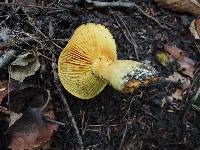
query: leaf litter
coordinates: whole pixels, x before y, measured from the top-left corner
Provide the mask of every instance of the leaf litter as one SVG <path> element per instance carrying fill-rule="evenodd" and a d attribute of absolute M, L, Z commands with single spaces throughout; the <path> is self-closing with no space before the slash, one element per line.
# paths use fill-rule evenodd
<path fill-rule="evenodd" d="M 93 147 L 98 149 L 99 144 L 101 148 L 118 146 L 117 142 L 121 141 L 121 133 L 125 140 L 130 139 L 134 148 L 143 149 L 149 149 L 164 148 L 168 149 L 171 143 L 174 149 L 174 142 L 181 145 L 182 137 L 186 143 L 191 141 L 191 137 L 186 137 L 183 135 L 179 135 L 178 129 L 182 129 L 182 126 L 178 126 L 182 119 L 172 117 L 180 116 L 178 112 L 183 113 L 183 104 L 179 106 L 179 103 L 184 103 L 185 95 L 191 87 L 191 83 L 194 77 L 195 61 L 188 57 L 188 55 L 180 49 L 168 45 L 168 47 L 164 46 L 163 50 L 156 55 L 157 59 L 164 67 L 169 68 L 175 63 L 179 65 L 178 69 L 169 74 L 162 70 L 166 80 L 180 83 L 176 86 L 172 85 L 167 85 L 164 98 L 161 91 L 163 87 L 159 86 L 153 89 L 142 89 L 142 95 L 149 94 L 140 98 L 142 99 L 137 98 L 137 92 L 132 95 L 128 98 L 119 94 L 114 93 L 111 89 L 107 89 L 104 93 L 90 102 L 80 103 L 72 99 L 77 99 L 66 93 L 67 98 L 71 99 L 70 104 L 75 114 L 77 122 L 79 119 L 79 110 L 83 110 L 85 119 L 81 121 L 85 128 L 82 136 L 85 140 L 86 147 Z M 45 86 L 41 88 L 26 87 L 21 89 L 11 90 L 9 94 L 10 100 L 9 107 L 3 107 L 14 114 L 9 117 L 10 126 L 7 133 L 11 140 L 9 144 L 11 149 L 22 149 L 47 148 L 44 143 L 51 141 L 53 134 L 53 130 L 57 131 L 57 124 L 50 123 L 44 119 L 47 116 L 54 118 L 54 112 L 50 106 L 46 107 L 51 111 L 44 110 L 42 113 L 40 108 L 45 104 L 45 97 L 41 91 L 44 91 L 46 85 L 52 88 L 51 78 L 52 72 L 48 67 L 50 63 L 45 61 L 40 62 L 44 67 L 39 76 L 36 73 L 39 67 L 27 71 L 26 68 L 32 68 L 31 64 L 39 60 L 36 52 L 31 52 L 29 47 L 13 62 L 12 71 L 16 69 L 17 74 L 22 77 L 11 76 L 12 78 L 22 82 L 23 85 L 26 80 L 38 80 L 33 77 L 38 77 L 43 80 L 41 84 Z M 68 13 L 59 14 L 55 14 L 56 18 L 53 18 L 55 22 L 55 36 L 68 38 L 71 34 L 72 30 L 81 23 L 89 20 L 94 16 L 85 10 L 88 16 L 82 15 L 82 9 L 74 11 L 75 16 L 69 16 Z M 120 57 L 125 57 L 130 54 L 132 49 L 128 46 L 122 35 L 117 31 L 113 31 L 115 37 L 119 37 L 120 40 L 117 41 L 119 47 Z M 67 141 L 71 144 L 74 139 L 70 139 L 70 134 L 61 131 L 59 134 L 62 137 L 55 139 L 54 146 L 59 149 L 61 145 L 68 145 Z M 131 34 L 143 34 L 141 27 L 137 28 L 138 24 L 134 27 L 134 23 L 141 20 L 146 21 L 140 15 L 136 14 L 141 19 L 134 18 L 133 25 L 131 25 L 131 21 L 128 16 L 122 19 L 130 22 L 126 22 L 132 29 Z M 95 11 L 95 15 L 97 15 L 99 20 L 93 18 L 95 22 L 104 22 L 112 31 L 112 25 L 116 26 L 112 19 L 100 13 Z M 145 38 L 141 42 L 139 38 L 135 41 L 141 43 L 148 43 L 146 44 L 141 44 L 142 49 L 145 47 L 151 53 L 152 48 L 146 45 L 152 45 L 151 33 L 149 31 L 149 35 L 140 35 Z M 37 20 L 38 18 L 34 14 L 30 17 L 38 21 L 35 25 L 47 35 L 46 21 Z M 124 117 L 120 107 L 128 103 L 130 99 L 135 101 L 128 106 L 132 109 L 127 114 L 128 118 Z M 124 118 L 128 120 L 132 119 L 127 125 L 127 132 L 123 128 L 120 130 L 118 126 L 119 122 L 118 118 Z M 62 119 L 65 118 L 62 106 L 57 99 L 54 108 L 59 112 L 58 117 Z M 7 103 L 8 93 L 2 96 L 3 103 Z M 146 22 L 149 28 L 153 28 L 157 32 L 161 32 L 153 27 L 150 22 Z M 29 5 L 28 1 L 23 1 L 17 0 L 20 4 Z M 96 130 L 90 129 L 88 124 L 95 124 Z M 146 5 L 144 2 L 144 6 L 153 11 L 156 8 Z M 154 104 L 155 100 L 161 101 L 161 108 L 157 107 L 159 103 Z M 81 14 L 81 19 L 77 21 L 77 14 Z M 111 130 L 114 123 L 116 134 Z M 166 16 L 174 17 L 168 11 Z M 180 26 L 173 25 L 168 19 L 169 24 L 178 28 Z M 24 7 L 26 11 L 31 11 L 32 9 Z M 108 22 L 100 18 L 106 18 L 109 20 Z M 67 29 L 61 26 L 67 24 Z M 155 131 L 160 131 L 160 134 L 155 134 Z M 183 132 L 188 136 L 191 135 L 187 132 Z M 33 7 L 37 5 L 33 0 Z M 157 96 L 154 98 L 150 98 L 154 94 Z M 22 117 L 17 116 L 16 114 L 22 114 Z M 173 29 L 169 34 L 172 32 L 178 33 Z M 36 37 L 44 43 L 43 39 Z M 44 48 L 49 48 L 47 43 Z M 195 134 L 192 129 L 190 134 Z M 1 88 L 4 94 L 5 88 Z M 123 51 L 120 49 L 127 49 L 127 51 Z M 153 15 L 157 16 L 157 11 Z M 161 46 L 165 42 L 161 41 Z M 56 13 L 52 10 L 50 13 Z M 169 37 L 162 39 L 171 39 Z M 42 51 L 43 53 L 48 55 L 46 52 Z M 114 112 L 120 111 L 120 114 Z M 53 2 L 50 6 L 54 6 Z M 153 63 L 152 59 L 149 63 Z M 158 69 L 160 66 L 156 64 Z M 27 74 L 24 72 L 32 72 Z M 146 32 L 148 31 L 145 25 Z M 161 93 L 161 96 L 156 97 Z M 143 59 L 142 55 L 139 56 Z M 59 17 L 59 21 L 56 20 Z M 178 23 L 180 24 L 178 17 Z M 45 27 L 42 27 L 43 23 Z M 131 56 L 129 58 L 135 58 Z M 111 143 L 117 143 L 112 145 Z M 54 88 L 55 93 L 57 92 Z M 187 121 L 190 122 L 189 118 Z M 34 65 L 39 66 L 39 64 Z M 126 111 L 126 106 L 124 110 Z"/>
<path fill-rule="evenodd" d="M 170 112 L 174 112 L 174 109 L 179 110 L 179 108 L 175 105 L 174 101 L 178 101 L 183 100 L 183 96 L 184 98 L 186 93 L 187 95 L 187 90 L 190 90 L 192 86 L 191 83 L 191 79 L 194 78 L 194 72 L 196 69 L 195 67 L 196 61 L 188 57 L 187 53 L 184 51 L 174 46 L 169 45 L 165 44 L 164 46 L 164 50 L 160 51 L 156 51 L 156 53 L 155 55 L 158 61 L 165 67 L 169 69 L 171 68 L 169 67 L 173 68 L 174 63 L 178 64 L 178 68 L 176 69 L 175 70 L 173 74 L 166 77 L 166 80 L 173 81 L 171 82 L 176 82 L 180 83 L 179 86 L 175 87 L 172 93 L 166 96 L 166 100 L 171 103 L 172 107 L 166 111 Z"/>
<path fill-rule="evenodd" d="M 11 148 L 13 150 L 21 150 L 28 149 L 39 148 L 37 147 L 43 148 L 43 144 L 50 140 L 54 132 L 54 131 L 58 129 L 58 124 L 53 123 L 49 123 L 45 121 L 41 112 L 39 108 L 27 108 L 27 110 L 23 113 L 22 117 L 17 120 L 12 126 L 10 126 L 7 132 L 7 134 L 9 134 L 11 142 L 10 143 L 9 148 Z"/>
<path fill-rule="evenodd" d="M 33 51 L 30 51 L 24 54 L 21 54 L 17 56 L 16 60 L 11 63 L 11 67 L 10 74 L 11 78 L 17 80 L 21 82 L 26 78 L 30 76 L 35 74 L 36 71 L 40 68 L 40 64 L 37 53 Z"/>
<path fill-rule="evenodd" d="M 7 108 L 4 106 L 3 108 L 7 110 L 3 112 L 9 115 L 8 121 L 9 123 L 9 127 L 6 133 L 7 134 L 9 135 L 10 139 L 10 143 L 9 147 L 13 150 L 35 149 L 36 148 L 38 149 L 43 148 L 47 149 L 51 143 L 51 139 L 53 135 L 54 131 L 58 129 L 59 125 L 58 124 L 53 122 L 49 122 L 49 120 L 44 118 L 54 119 L 54 114 L 51 108 L 51 104 L 49 103 L 50 97 L 49 92 L 45 92 L 43 89 L 35 87 L 31 87 L 31 85 L 30 87 L 24 86 L 20 86 L 23 88 L 16 90 L 12 91 L 11 90 L 9 95 L 10 97 L 9 107 Z M 4 97 L 3 101 L 5 104 L 6 99 Z M 5 97 L 7 93 L 3 96 Z"/>
<path fill-rule="evenodd" d="M 175 60 L 180 66 L 179 71 L 181 71 L 183 74 L 188 76 L 192 78 L 194 77 L 194 75 L 195 67 L 194 69 L 195 61 L 188 57 L 186 53 L 182 50 L 176 47 L 168 45 L 165 45 L 164 48 L 166 51 L 170 53 Z"/>

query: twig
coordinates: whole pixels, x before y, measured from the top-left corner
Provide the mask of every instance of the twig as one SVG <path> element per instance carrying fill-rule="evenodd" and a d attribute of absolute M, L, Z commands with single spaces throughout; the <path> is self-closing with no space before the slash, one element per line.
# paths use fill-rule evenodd
<path fill-rule="evenodd" d="M 80 135 L 79 128 L 78 130 L 77 124 L 73 116 L 68 104 L 66 99 L 62 92 L 60 83 L 57 72 L 57 67 L 54 53 L 52 53 L 52 60 L 53 58 L 52 66 L 54 74 L 54 82 L 56 87 L 63 102 L 65 106 L 66 110 L 68 114 L 69 120 L 70 118 L 71 123 L 75 130 L 76 135 L 78 142 L 79 145 L 81 150 L 83 150 L 84 149 L 83 144 L 82 137 Z"/>
<path fill-rule="evenodd" d="M 11 70 L 11 66 L 9 64 L 8 71 L 8 77 L 9 75 L 8 79 L 8 83 L 7 87 L 8 91 L 7 94 L 8 92 L 8 99 L 6 104 L 10 107 L 10 90 L 11 76 L 11 72 L 10 74 Z M 10 109 L 10 108 L 9 107 L 9 109 Z"/>
<path fill-rule="evenodd" d="M 192 102 L 195 102 L 198 98 L 200 95 L 200 85 L 199 87 L 196 92 L 196 93 L 192 99 Z"/>
<path fill-rule="evenodd" d="M 61 47 L 49 39 L 45 34 L 40 31 L 42 30 L 40 30 L 32 23 L 32 19 L 31 18 L 26 12 L 24 9 L 22 9 L 24 14 L 27 16 L 28 20 L 28 22 L 27 22 L 30 26 L 34 28 L 36 32 L 42 36 L 43 38 L 48 40 L 52 42 L 51 43 L 55 46 L 60 49 L 63 49 Z"/>
<path fill-rule="evenodd" d="M 71 125 L 74 127 L 77 139 L 79 145 L 81 150 L 85 149 L 84 148 L 82 138 L 80 135 L 79 128 L 78 130 L 77 124 L 73 116 L 69 106 L 65 97 L 62 92 L 61 87 L 61 85 L 58 77 L 57 68 L 56 60 L 55 55 L 55 51 L 53 47 L 53 44 L 51 47 L 52 58 L 53 62 L 52 60 L 52 66 L 54 74 L 54 82 L 57 89 L 61 98 L 62 99 L 65 106 L 66 110 L 68 114 L 68 116 L 71 122 Z M 47 39 L 52 39 L 52 38 L 54 34 L 54 28 L 52 23 L 50 20 L 49 25 L 49 38 Z"/>
<path fill-rule="evenodd" d="M 13 14 L 11 14 L 7 16 L 6 19 L 1 22 L 0 23 L 0 28 L 5 22 L 6 24 L 6 21 L 10 19 L 13 15 Z M 14 14 L 16 14 L 20 9 L 19 5 L 16 9 L 15 13 Z M 1 1 L 0 4 L 1 6 Z M 7 4 L 6 2 L 5 4 Z"/>
<path fill-rule="evenodd" d="M 32 5 L 28 5 L 17 3 L 10 3 L 0 2 L 0 5 L 14 6 L 28 7 L 33 8 L 46 9 L 50 9 L 50 10 L 55 9 L 59 9 L 61 8 L 53 7 L 48 7 L 42 6 Z M 69 8 L 73 8 L 73 6 L 71 5 L 65 5 L 65 7 Z"/>
<path fill-rule="evenodd" d="M 125 129 L 123 135 L 120 145 L 120 150 L 122 148 L 126 134 L 127 134 L 127 130 L 129 125 L 128 120 L 127 120 Z M 131 106 L 133 102 L 134 100 L 135 102 L 135 98 L 132 98 L 129 104 L 127 112 L 126 112 L 125 116 L 129 114 L 130 114 Z M 130 121 L 133 122 L 133 120 Z"/>
<path fill-rule="evenodd" d="M 7 20 L 11 18 L 11 15 L 10 15 L 6 17 L 6 19 L 1 22 L 0 21 L 0 26 L 1 26 L 5 23 L 6 23 Z"/>
<path fill-rule="evenodd" d="M 133 42 L 127 35 L 126 32 L 124 32 L 121 28 L 121 30 L 125 37 L 128 41 L 130 44 L 134 46 L 135 55 L 137 60 L 139 61 L 139 57 L 137 51 L 137 45 L 134 40 L 133 38 Z M 113 17 L 117 24 L 120 29 L 121 27 L 121 26 L 114 13 L 112 13 Z"/>
<path fill-rule="evenodd" d="M 122 23 L 126 30 L 130 38 L 130 41 L 134 48 L 135 55 L 137 60 L 139 61 L 138 50 L 137 52 L 138 46 L 132 36 L 130 32 L 122 18 L 117 14 L 116 14 Z"/>
<path fill-rule="evenodd" d="M 122 148 L 126 134 L 127 134 L 128 125 L 128 121 L 126 124 L 126 125 L 123 135 L 120 145 L 120 150 Z"/>
<path fill-rule="evenodd" d="M 119 1 L 113 2 L 102 2 L 90 0 L 85 0 L 85 2 L 94 6 L 95 7 L 103 8 L 107 7 L 116 8 L 134 8 L 136 9 L 149 19 L 153 20 L 156 23 L 162 28 L 165 28 L 157 19 L 151 16 L 144 11 L 137 5 L 133 2 L 123 2 Z"/>
<path fill-rule="evenodd" d="M 100 7 L 101 8 L 105 7 L 120 8 L 131 8 L 135 6 L 135 3 L 131 2 L 124 2 L 120 1 L 108 2 L 104 2 L 89 0 L 85 0 L 86 3 L 91 4 L 96 7 Z"/>
<path fill-rule="evenodd" d="M 59 125 L 65 126 L 66 124 L 62 122 L 54 120 L 53 120 L 49 118 L 44 117 L 44 120 L 51 123 L 55 123 Z"/>
<path fill-rule="evenodd" d="M 189 98 L 191 93 L 193 92 L 191 92 L 193 87 L 198 80 L 199 76 L 200 78 L 200 73 L 198 73 L 198 75 L 194 78 L 192 83 L 189 89 L 188 95 L 187 96 L 186 100 L 187 102 Z"/>
<path fill-rule="evenodd" d="M 40 111 L 44 111 L 44 110 L 48 105 L 50 101 L 51 97 L 50 95 L 50 91 L 48 90 L 46 90 L 47 94 L 47 99 L 45 103 L 40 109 Z"/>

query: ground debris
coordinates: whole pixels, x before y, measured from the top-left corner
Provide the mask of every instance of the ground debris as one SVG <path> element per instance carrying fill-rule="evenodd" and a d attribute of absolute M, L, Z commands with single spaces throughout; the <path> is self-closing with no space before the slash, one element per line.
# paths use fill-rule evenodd
<path fill-rule="evenodd" d="M 40 147 L 43 148 L 43 144 L 50 140 L 52 136 L 54 131 L 57 130 L 58 126 L 58 124 L 49 123 L 45 122 L 43 118 L 39 108 L 28 108 L 23 114 L 13 125 L 8 128 L 7 134 L 9 134 L 11 142 L 9 148 L 11 148 L 13 150 L 18 150 L 31 149 Z"/>
<path fill-rule="evenodd" d="M 39 141 L 45 141 L 50 138 L 50 149 L 79 149 L 83 142 L 84 149 L 119 149 L 120 145 L 123 149 L 149 150 L 162 149 L 178 150 L 179 149 L 194 149 L 200 145 L 200 124 L 199 110 L 195 109 L 190 101 L 195 95 L 199 95 L 199 63 L 200 45 L 199 41 L 194 38 L 188 29 L 191 22 L 196 18 L 191 15 L 183 13 L 175 13 L 158 7 L 154 0 L 124 0 L 122 4 L 134 3 L 134 6 L 128 5 L 125 10 L 124 7 L 106 6 L 99 8 L 95 4 L 104 4 L 105 0 L 85 1 L 78 1 L 81 3 L 76 3 L 72 0 L 67 1 L 61 0 L 30 1 L 18 0 L 0 2 L 0 30 L 5 33 L 0 32 L 0 80 L 5 83 L 2 88 L 2 99 L 0 107 L 0 137 L 0 149 L 8 149 L 8 143 L 13 149 L 22 148 L 30 148 L 40 144 Z M 152 84 L 142 86 L 131 95 L 123 94 L 116 91 L 107 86 L 97 97 L 87 101 L 82 101 L 66 92 L 63 87 L 56 88 L 57 82 L 54 77 L 57 71 L 57 60 L 60 53 L 67 43 L 76 28 L 82 24 L 88 22 L 104 24 L 108 28 L 109 28 L 117 44 L 117 50 L 119 59 L 125 59 L 138 60 L 142 62 L 147 62 L 156 68 L 162 80 L 156 82 Z M 40 68 L 21 82 L 14 81 L 18 83 L 12 90 L 13 79 L 10 76 L 10 66 L 12 62 L 16 60 L 18 54 L 28 56 L 34 51 L 40 63 Z M 39 109 L 43 107 L 47 101 L 48 94 L 47 89 L 50 91 L 50 103 L 42 113 Z M 10 116 L 9 111 L 19 114 L 22 113 L 21 118 Z M 112 5 L 118 2 L 109 0 L 106 4 Z M 6 142 L 8 135 L 12 139 L 11 143 Z M 71 124 L 72 116 L 76 124 L 76 129 L 72 123 Z M 65 123 L 62 123 L 51 120 L 55 118 Z M 10 36 L 5 36 L 6 30 L 9 30 Z M 36 58 L 25 62 L 26 66 Z M 18 144 L 17 138 L 21 138 L 22 143 Z M 11 59 L 4 61 L 8 54 Z M 71 118 L 67 117 L 70 109 Z M 63 125 L 58 130 L 57 124 Z M 63 105 L 63 98 L 66 103 L 68 105 Z M 57 132 L 53 135 L 53 128 Z M 21 130 L 25 132 L 19 132 L 19 125 Z M 11 120 L 12 126 L 8 127 Z M 42 130 L 41 135 L 37 132 Z M 5 135 L 7 128 L 9 132 Z M 27 119 L 26 123 L 21 123 Z M 34 120 L 31 125 L 30 120 Z M 15 53 L 9 53 L 10 50 Z M 34 83 L 33 86 L 28 83 Z M 164 46 L 167 45 L 169 49 Z M 157 53 L 159 56 L 155 57 Z"/>

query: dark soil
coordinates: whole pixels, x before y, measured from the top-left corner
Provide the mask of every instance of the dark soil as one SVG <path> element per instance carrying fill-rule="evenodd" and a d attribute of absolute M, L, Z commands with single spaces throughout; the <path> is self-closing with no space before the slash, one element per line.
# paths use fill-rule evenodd
<path fill-rule="evenodd" d="M 121 144 L 122 149 L 145 150 L 157 149 L 166 150 L 192 150 L 199 147 L 200 141 L 200 114 L 192 108 L 190 102 L 186 100 L 189 94 L 189 100 L 193 93 L 193 88 L 185 94 L 183 100 L 174 102 L 167 101 L 163 104 L 163 98 L 173 92 L 177 85 L 164 82 L 157 82 L 150 85 L 141 87 L 131 95 L 122 94 L 108 86 L 96 97 L 88 101 L 79 99 L 71 95 L 63 88 L 64 93 L 77 123 L 84 143 L 85 149 L 119 149 Z M 199 53 L 196 46 L 199 42 L 194 40 L 188 28 L 194 17 L 188 14 L 180 14 L 168 11 L 157 7 L 153 0 L 132 0 L 137 4 L 146 12 L 158 20 L 165 28 L 161 28 L 157 23 L 141 14 L 137 9 L 124 9 L 96 8 L 83 4 L 74 4 L 70 2 L 61 1 L 53 3 L 51 7 L 55 7 L 59 9 L 43 8 L 44 9 L 24 7 L 34 24 L 47 36 L 49 35 L 49 23 L 52 22 L 54 34 L 52 39 L 65 39 L 63 40 L 55 41 L 59 46 L 64 47 L 76 28 L 84 23 L 91 22 L 104 24 L 112 33 L 116 40 L 117 46 L 118 58 L 136 60 L 133 45 L 130 44 L 123 33 L 126 30 L 120 20 L 123 20 L 138 46 L 138 52 L 140 61 L 149 61 L 159 72 L 160 76 L 165 77 L 173 73 L 175 68 L 167 69 L 163 67 L 155 58 L 155 51 L 163 48 L 164 44 L 174 45 L 182 49 L 188 53 L 192 59 L 200 61 Z M 69 121 L 66 110 L 54 84 L 51 61 L 43 57 L 39 58 L 44 66 L 35 75 L 25 80 L 37 82 L 37 86 L 50 89 L 52 96 L 55 115 L 56 120 L 63 122 L 68 122 L 67 127 L 60 127 L 53 137 L 53 141 L 50 149 L 62 150 L 74 149 L 78 149 L 77 142 L 74 130 Z M 43 45 L 42 49 L 32 44 L 32 47 L 38 48 L 39 52 L 51 59 L 50 43 L 43 38 L 32 29 L 26 22 L 27 19 L 20 10 L 16 13 L 16 6 L 10 6 L 0 5 L 0 16 L 12 15 L 4 25 L 15 31 L 23 31 L 40 38 Z M 6 121 L 6 115 L 0 112 L 0 149 L 4 150 L 7 149 L 8 142 L 5 134 L 8 124 Z M 8 79 L 7 67 L 1 73 L 0 80 Z M 57 59 L 61 50 L 55 47 L 57 54 Z M 112 13 L 113 13 L 121 26 L 119 27 Z M 6 17 L 0 17 L 0 21 L 4 21 Z M 67 8 L 70 4 L 73 7 Z"/>

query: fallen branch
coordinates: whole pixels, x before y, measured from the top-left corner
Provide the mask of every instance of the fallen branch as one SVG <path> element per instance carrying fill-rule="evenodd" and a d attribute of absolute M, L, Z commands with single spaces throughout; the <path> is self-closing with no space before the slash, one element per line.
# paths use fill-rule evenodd
<path fill-rule="evenodd" d="M 96 7 L 105 7 L 120 8 L 118 7 L 123 8 L 130 8 L 134 7 L 135 3 L 131 2 L 123 2 L 119 1 L 111 2 L 102 2 L 90 0 L 85 0 L 86 3 L 91 4 Z"/>
<path fill-rule="evenodd" d="M 102 2 L 90 0 L 85 0 L 84 2 L 88 4 L 95 6 L 93 7 L 102 8 L 108 8 L 106 7 L 115 8 L 134 8 L 136 9 L 149 19 L 153 20 L 156 23 L 162 28 L 167 28 L 165 27 L 155 18 L 146 13 L 145 11 L 133 2 L 124 2 L 120 1 L 108 2 Z M 75 0 L 74 2 L 78 3 L 82 1 L 80 0 Z"/>

